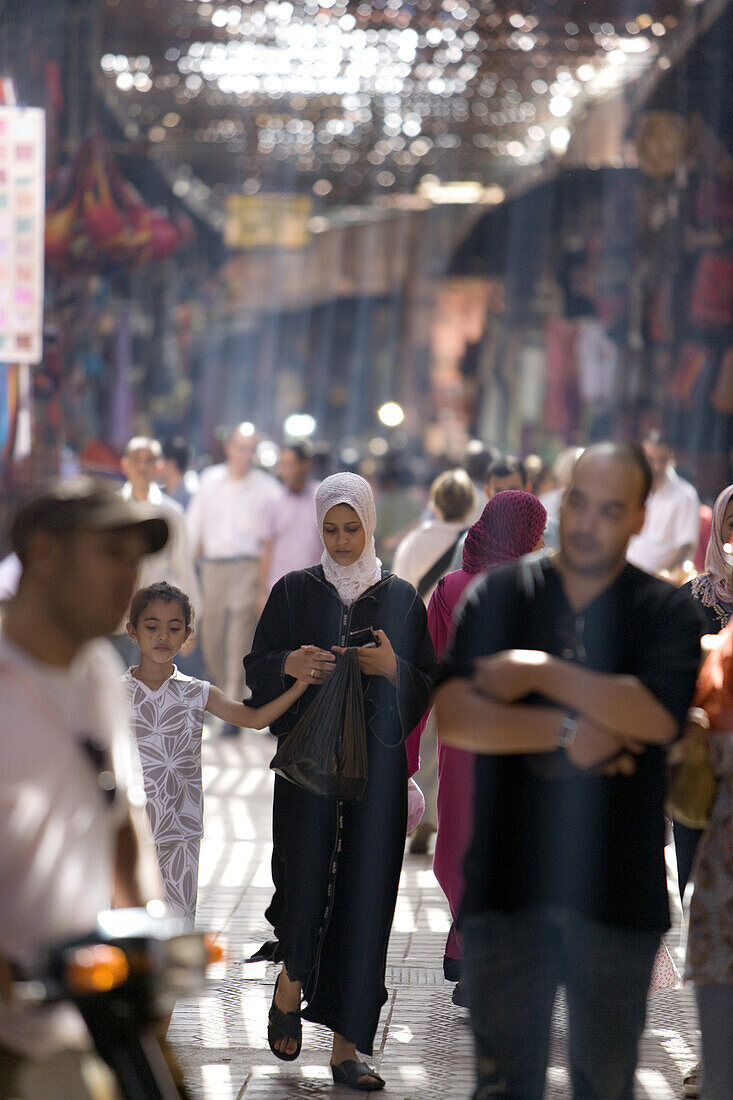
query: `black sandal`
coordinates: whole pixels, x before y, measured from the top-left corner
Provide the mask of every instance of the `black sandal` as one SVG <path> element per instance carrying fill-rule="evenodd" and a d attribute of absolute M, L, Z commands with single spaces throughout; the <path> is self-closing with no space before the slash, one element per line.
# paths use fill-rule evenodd
<path fill-rule="evenodd" d="M 276 1006 L 275 1001 L 280 975 L 278 976 L 268 1017 L 268 1043 L 272 1052 L 278 1059 L 289 1062 L 297 1059 L 301 1052 L 302 1040 L 302 1027 L 300 1009 L 285 1013 Z M 294 1052 L 290 1053 L 276 1049 L 275 1044 L 284 1039 L 291 1039 L 297 1042 L 297 1048 Z"/>
<path fill-rule="evenodd" d="M 338 1085 L 344 1085 L 349 1088 L 359 1091 L 377 1091 L 385 1088 L 385 1081 L 371 1068 L 366 1063 L 353 1060 L 346 1060 L 338 1065 L 331 1064 L 331 1067 L 334 1083 Z M 359 1080 L 363 1077 L 370 1077 L 372 1082 L 363 1082 Z"/>
<path fill-rule="evenodd" d="M 265 941 L 255 953 L 245 959 L 245 963 L 253 963 L 262 961 L 273 962 L 277 962 L 277 952 L 279 948 L 279 943 L 276 939 L 275 941 Z"/>

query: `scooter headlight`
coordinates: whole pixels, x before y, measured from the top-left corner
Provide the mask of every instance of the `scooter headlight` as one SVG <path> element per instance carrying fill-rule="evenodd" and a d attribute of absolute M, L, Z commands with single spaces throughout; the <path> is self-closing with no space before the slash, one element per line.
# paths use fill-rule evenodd
<path fill-rule="evenodd" d="M 76 948 L 69 953 L 65 961 L 65 980 L 68 987 L 73 993 L 80 994 L 104 993 L 118 987 L 128 980 L 130 969 L 128 960 L 123 950 L 115 946 L 103 944 L 92 944 Z"/>

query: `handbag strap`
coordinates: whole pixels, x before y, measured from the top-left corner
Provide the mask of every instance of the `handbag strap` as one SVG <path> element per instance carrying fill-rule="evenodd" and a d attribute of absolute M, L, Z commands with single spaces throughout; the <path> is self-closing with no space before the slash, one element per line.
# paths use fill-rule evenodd
<path fill-rule="evenodd" d="M 459 542 L 469 529 L 465 528 L 458 533 L 456 538 L 444 552 L 423 575 L 416 586 L 418 594 L 423 598 L 443 575 L 451 563 L 454 553 Z"/>

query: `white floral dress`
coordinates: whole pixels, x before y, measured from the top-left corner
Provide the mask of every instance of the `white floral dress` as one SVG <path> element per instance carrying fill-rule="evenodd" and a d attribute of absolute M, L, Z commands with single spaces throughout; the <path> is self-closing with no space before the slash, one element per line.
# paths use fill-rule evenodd
<path fill-rule="evenodd" d="M 201 760 L 202 727 L 211 684 L 182 674 L 175 666 L 172 675 L 160 688 L 154 691 L 134 677 L 131 668 L 121 677 L 131 703 L 132 723 L 142 765 L 148 812 L 167 901 L 176 916 L 181 916 L 192 928 L 195 917 L 200 843 L 203 832 L 203 798 Z"/>

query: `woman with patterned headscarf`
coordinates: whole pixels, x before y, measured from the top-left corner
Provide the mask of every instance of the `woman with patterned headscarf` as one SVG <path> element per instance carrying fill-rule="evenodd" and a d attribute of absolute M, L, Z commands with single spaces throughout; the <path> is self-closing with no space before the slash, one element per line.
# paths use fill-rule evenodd
<path fill-rule="evenodd" d="M 724 547 L 733 541 L 733 485 L 729 485 L 717 497 L 713 509 L 710 537 L 705 558 L 705 571 L 688 583 L 690 592 L 699 603 L 709 633 L 717 633 L 726 626 L 733 612 L 733 568 L 730 554 Z"/>
<path fill-rule="evenodd" d="M 536 497 L 523 491 L 508 490 L 498 493 L 488 501 L 479 520 L 468 530 L 464 546 L 462 569 L 450 573 L 440 581 L 428 605 L 428 625 L 438 658 L 445 652 L 453 630 L 455 610 L 467 586 L 479 575 L 544 546 L 543 534 L 547 518 L 546 510 Z M 455 925 L 464 890 L 463 859 L 471 835 L 473 819 L 473 776 L 474 754 L 443 744 L 438 740 L 438 826 L 435 846 L 434 873 L 448 900 L 453 922 L 446 945 L 444 965 L 445 977 L 456 982 L 459 978 L 462 947 Z M 462 1004 L 460 986 L 454 992 L 454 1003 Z M 408 751 L 413 750 L 414 742 L 412 738 Z"/>
<path fill-rule="evenodd" d="M 258 626 L 251 653 L 244 662 L 254 705 L 276 696 L 297 677 L 308 676 L 314 684 L 271 729 L 279 738 L 288 733 L 329 676 L 343 647 L 358 645 L 367 732 L 368 780 L 361 801 L 335 800 L 310 792 L 276 774 L 274 787 L 272 868 L 275 892 L 266 915 L 274 926 L 277 944 L 272 957 L 282 962 L 269 1015 L 268 1042 L 275 1056 L 290 1062 L 301 1049 L 301 1017 L 328 1027 L 334 1034 L 331 1065 L 334 1082 L 363 1092 L 382 1089 L 385 1081 L 355 1053 L 371 1054 L 381 1008 L 387 999 L 384 982 L 387 949 L 404 850 L 407 808 L 407 763 L 404 740 L 428 705 L 436 664 L 422 600 L 410 584 L 382 570 L 374 545 L 376 513 L 370 485 L 360 476 L 344 472 L 325 479 L 316 493 L 316 519 L 324 547 L 320 565 L 288 574 L 273 587 Z M 378 644 L 363 644 L 372 631 Z"/>
<path fill-rule="evenodd" d="M 717 1100 L 730 1097 L 733 1084 L 733 1052 L 730 1039 L 733 1029 L 733 939 L 731 935 L 731 916 L 733 908 L 733 626 L 733 620 L 718 636 L 698 675 L 694 704 L 707 714 L 710 729 L 703 733 L 699 726 L 687 728 L 688 737 L 706 742 L 710 767 L 715 777 L 715 793 L 695 859 L 695 888 L 690 905 L 685 977 L 694 983 L 702 1043 L 702 1064 L 695 1065 L 684 1078 L 685 1095 L 698 1095 L 692 1090 L 702 1082 L 702 1096 Z"/>
<path fill-rule="evenodd" d="M 733 540 L 733 485 L 729 485 L 718 496 L 713 507 L 710 537 L 705 556 L 705 571 L 684 586 L 698 603 L 701 619 L 701 632 L 716 634 L 726 627 L 733 613 L 733 559 L 726 548 Z M 680 898 L 684 899 L 687 883 L 691 876 L 696 850 L 704 831 L 689 827 L 675 820 L 673 826 Z"/>

